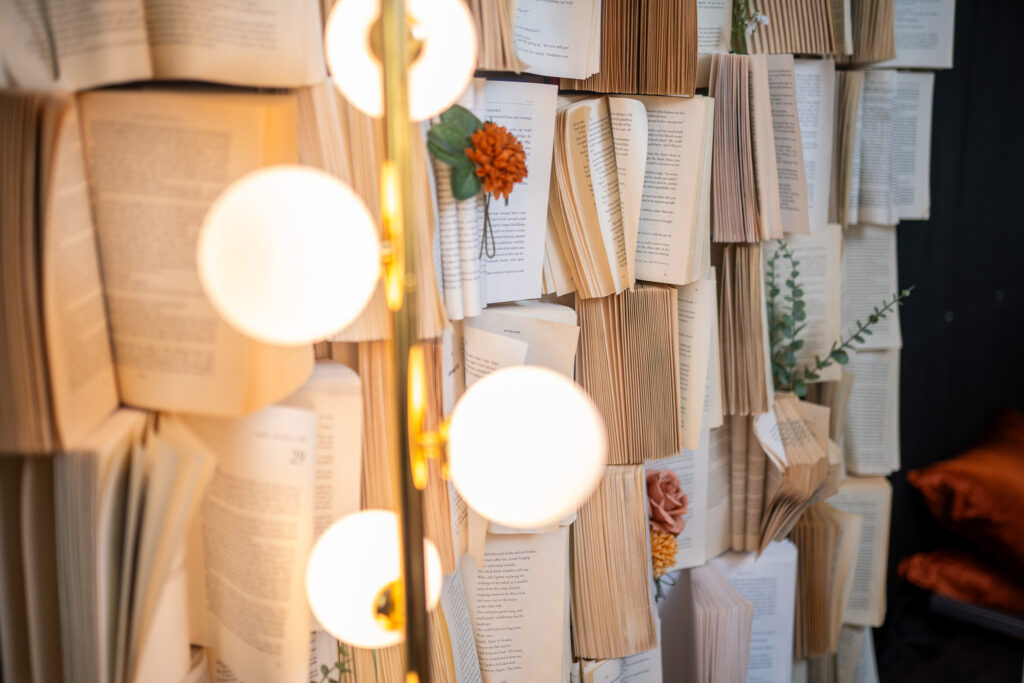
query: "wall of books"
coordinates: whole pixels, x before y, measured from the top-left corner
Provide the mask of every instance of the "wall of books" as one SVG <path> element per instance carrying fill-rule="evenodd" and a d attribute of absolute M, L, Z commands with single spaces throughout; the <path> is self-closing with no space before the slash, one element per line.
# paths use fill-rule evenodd
<path fill-rule="evenodd" d="M 428 423 L 438 424 L 473 383 L 504 367 L 536 364 L 575 380 L 595 402 L 608 430 L 608 463 L 590 499 L 560 523 L 526 531 L 490 522 L 468 505 L 435 465 L 425 495 L 426 534 L 438 550 L 444 575 L 440 604 L 430 615 L 432 677 L 447 682 L 877 681 L 870 629 L 883 623 L 891 491 L 885 476 L 899 469 L 900 292 L 895 264 L 898 222 L 928 217 L 933 71 L 952 68 L 953 0 L 467 0 L 478 30 L 479 70 L 457 104 L 521 145 L 522 176 L 503 197 L 463 196 L 465 169 L 430 133 L 444 118 L 417 127 L 413 216 L 424 238 L 417 253 L 419 337 L 428 341 Z M 215 312 L 198 279 L 195 242 L 208 208 L 232 181 L 265 165 L 300 164 L 324 170 L 351 185 L 380 222 L 379 172 L 385 149 L 383 124 L 350 104 L 331 83 L 321 39 L 331 0 L 94 0 L 0 1 L 0 321 L 0 666 L 3 681 L 404 682 L 401 645 L 372 651 L 338 642 L 312 616 L 305 592 L 305 564 L 315 539 L 334 521 L 358 509 L 391 508 L 392 336 L 382 283 L 355 322 L 316 346 L 277 346 L 246 337 Z M 350 563 L 364 561 L 365 548 L 351 547 Z"/>

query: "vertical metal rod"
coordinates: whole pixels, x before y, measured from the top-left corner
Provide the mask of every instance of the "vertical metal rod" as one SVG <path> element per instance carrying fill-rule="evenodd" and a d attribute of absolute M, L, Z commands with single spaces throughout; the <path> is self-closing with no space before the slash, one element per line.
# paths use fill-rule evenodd
<path fill-rule="evenodd" d="M 429 683 L 428 637 L 423 550 L 424 526 L 421 492 L 414 486 L 411 469 L 408 411 L 408 370 L 410 349 L 417 340 L 416 288 L 415 257 L 419 226 L 414 212 L 411 126 L 409 118 L 408 73 L 410 61 L 404 0 L 382 0 L 381 12 L 386 140 L 387 159 L 392 166 L 396 188 L 394 207 L 390 217 L 395 249 L 402 251 L 404 267 L 402 307 L 393 312 L 394 350 L 396 384 L 393 398 L 398 418 L 397 448 L 392 453 L 392 477 L 399 511 L 402 566 L 404 585 L 405 666 L 407 683 Z"/>

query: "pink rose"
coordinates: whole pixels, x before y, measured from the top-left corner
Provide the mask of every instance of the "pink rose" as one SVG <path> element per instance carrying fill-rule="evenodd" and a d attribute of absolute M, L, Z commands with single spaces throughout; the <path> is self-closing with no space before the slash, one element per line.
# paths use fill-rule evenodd
<path fill-rule="evenodd" d="M 646 476 L 646 486 L 651 509 L 650 516 L 651 528 L 677 535 L 684 529 L 685 523 L 683 518 L 686 513 L 688 500 L 682 490 L 678 476 L 671 470 L 649 471 Z"/>

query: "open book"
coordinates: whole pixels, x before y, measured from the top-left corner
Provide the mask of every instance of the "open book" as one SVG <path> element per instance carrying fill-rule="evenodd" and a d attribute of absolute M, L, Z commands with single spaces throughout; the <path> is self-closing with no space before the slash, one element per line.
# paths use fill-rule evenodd
<path fill-rule="evenodd" d="M 601 92 L 693 96 L 696 83 L 697 57 L 697 0 L 600 0 L 600 67 L 599 72 L 583 80 L 562 78 L 562 89 Z"/>
<path fill-rule="evenodd" d="M 275 0 L 228 0 L 224 2 L 183 5 L 173 0 L 100 0 L 81 13 L 56 4 L 4 2 L 0 7 L 0 41 L 4 46 L 4 61 L 15 83 L 22 88 L 72 90 L 145 79 L 202 80 L 249 86 L 288 87 L 311 84 L 325 77 L 320 9 L 317 0 L 300 0 L 284 6 Z"/>
<path fill-rule="evenodd" d="M 545 0 L 519 0 L 508 5 L 516 8 L 514 35 L 515 52 L 521 62 L 525 62 L 523 69 L 531 73 L 553 77 L 584 79 L 598 72 L 601 58 L 601 0 L 574 0 L 562 3 L 552 3 Z M 482 59 L 478 68 L 488 68 Z M 488 42 L 485 36 L 481 44 Z"/>
<path fill-rule="evenodd" d="M 759 24 L 754 32 L 745 38 L 747 51 L 751 53 L 767 53 L 818 54 L 822 55 L 847 54 L 852 47 L 849 42 L 849 17 L 851 0 L 754 0 L 750 4 L 750 10 L 768 16 L 768 24 Z"/>
<path fill-rule="evenodd" d="M 881 66 L 920 69 L 950 69 L 953 65 L 953 48 L 955 13 L 955 0 L 894 0 L 894 27 L 895 59 L 883 63 Z"/>

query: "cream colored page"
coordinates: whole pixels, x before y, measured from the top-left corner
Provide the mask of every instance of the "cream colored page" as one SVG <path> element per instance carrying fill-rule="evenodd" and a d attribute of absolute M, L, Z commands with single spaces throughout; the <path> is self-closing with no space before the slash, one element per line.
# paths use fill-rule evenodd
<path fill-rule="evenodd" d="M 14 84 L 24 89 L 55 89 L 68 91 L 121 82 L 148 79 L 153 75 L 147 41 L 145 18 L 141 0 L 94 0 L 88 4 L 88 11 L 82 11 L 80 0 L 50 0 L 43 2 L 28 0 L 8 0 L 0 4 L 0 43 L 3 47 L 4 61 Z"/>
<path fill-rule="evenodd" d="M 574 324 L 561 323 L 516 313 L 523 307 L 515 306 L 492 306 L 482 312 L 480 316 L 467 320 L 466 327 L 484 331 L 525 342 L 527 346 L 526 355 L 521 363 L 545 367 L 560 373 L 572 379 L 573 375 L 577 343 L 579 336 L 579 327 Z M 574 319 L 575 313 L 568 309 Z"/>
<path fill-rule="evenodd" d="M 523 144 L 528 172 L 527 179 L 515 186 L 507 201 L 491 198 L 489 211 L 495 242 L 495 257 L 485 259 L 487 303 L 539 298 L 541 294 L 541 278 L 547 222 L 548 195 L 550 184 L 557 86 L 545 84 L 499 81 L 488 81 L 486 87 L 486 119 L 506 127 Z"/>
<path fill-rule="evenodd" d="M 202 0 L 143 0 L 154 68 L 157 77 L 168 79 L 193 79 L 263 87 L 293 87 L 317 83 L 327 75 L 323 55 L 323 29 L 317 0 L 296 0 L 286 3 L 275 0 L 223 0 L 213 3 Z"/>
<path fill-rule="evenodd" d="M 833 143 L 835 98 L 835 62 L 830 59 L 794 59 L 794 80 L 807 192 L 809 226 L 811 233 L 827 225 Z"/>
<path fill-rule="evenodd" d="M 473 627 L 462 579 L 461 570 L 457 568 L 455 572 L 444 577 L 440 599 L 440 604 L 447 626 L 455 669 L 455 681 L 449 683 L 476 683 L 482 681 L 482 676 Z"/>
<path fill-rule="evenodd" d="M 896 227 L 863 225 L 849 228 L 843 232 L 843 248 L 841 270 L 841 324 L 844 331 L 853 330 L 857 321 L 866 322 L 876 306 L 880 308 L 898 291 L 897 250 Z M 862 349 L 897 349 L 902 347 L 899 308 L 895 308 L 887 313 L 887 317 L 871 326 L 871 335 L 865 337 L 865 343 L 858 346 Z"/>
<path fill-rule="evenodd" d="M 705 125 L 712 125 L 704 119 L 711 111 L 700 98 L 640 97 L 647 110 L 648 137 L 647 144 L 648 154 L 644 179 L 637 248 L 637 278 L 683 286 L 704 273 L 690 275 L 688 266 L 697 256 L 691 252 L 694 233 L 702 227 L 696 224 L 699 203 L 709 199 L 700 195 L 701 168 L 705 154 Z"/>
<path fill-rule="evenodd" d="M 600 9 L 600 0 L 517 0 L 514 33 L 514 43 L 517 56 L 528 65 L 527 72 L 552 77 L 584 79 L 593 73 L 589 66 L 589 51 L 591 39 L 591 15 Z"/>
<path fill-rule="evenodd" d="M 478 196 L 456 202 L 457 239 L 459 258 L 459 272 L 462 278 L 461 287 L 463 299 L 462 312 L 464 317 L 471 317 L 479 314 L 480 310 L 486 306 L 486 286 L 484 265 L 480 257 L 480 249 L 483 224 L 482 219 L 482 198 Z M 477 77 L 466 89 L 457 103 L 470 110 L 479 117 L 485 117 L 486 103 L 486 80 Z"/>
<path fill-rule="evenodd" d="M 893 159 L 894 201 L 899 219 L 920 220 L 929 218 L 930 212 L 930 164 L 932 103 L 935 75 L 931 73 L 909 72 L 898 72 L 894 109 L 893 138 Z"/>
<path fill-rule="evenodd" d="M 453 321 L 460 320 L 464 318 L 461 264 L 461 255 L 459 249 L 459 237 L 457 203 L 451 190 L 451 166 L 437 159 L 432 159 L 435 181 L 434 183 L 437 203 L 437 234 L 439 258 L 438 258 L 441 287 L 448 318 Z"/>
<path fill-rule="evenodd" d="M 715 294 L 715 282 L 707 280 L 700 280 L 678 288 L 677 302 L 680 412 L 682 443 L 684 447 L 693 450 L 698 449 L 702 431 L 708 373 L 711 354 L 712 326 L 714 322 Z"/>
<path fill-rule="evenodd" d="M 706 430 L 701 436 L 699 450 L 684 450 L 681 454 L 667 458 L 649 461 L 645 464 L 646 472 L 670 469 L 678 476 L 681 488 L 687 497 L 687 510 L 684 516 L 684 528 L 677 537 L 678 550 L 675 563 L 671 569 L 687 568 L 702 565 L 708 559 L 706 554 L 708 517 L 709 445 L 710 438 Z"/>
<path fill-rule="evenodd" d="M 318 538 L 330 525 L 344 516 L 360 510 L 363 410 L 361 380 L 353 370 L 344 365 L 328 361 L 319 361 L 310 379 L 295 393 L 283 400 L 280 404 L 313 411 L 317 417 L 316 478 L 315 487 L 313 537 Z"/>
<path fill-rule="evenodd" d="M 805 326 L 799 336 L 804 342 L 804 346 L 796 352 L 797 367 L 813 366 L 815 356 L 826 358 L 833 344 L 841 338 L 841 294 L 840 290 L 841 270 L 842 229 L 837 225 L 828 225 L 808 236 L 792 235 L 786 238 L 787 247 L 799 264 L 796 269 L 799 274 L 796 280 L 801 286 L 806 307 L 807 318 L 802 322 Z M 788 259 L 780 257 L 776 264 L 776 280 L 781 291 L 775 302 L 776 311 L 790 313 L 790 304 L 782 298 L 791 291 L 783 282 L 791 277 L 792 265 Z M 838 381 L 842 367 L 834 364 L 820 372 L 822 381 Z M 764 245 L 768 258 L 778 250 L 777 244 L 773 242 Z"/>
<path fill-rule="evenodd" d="M 715 302 L 712 308 L 710 325 L 711 329 L 710 357 L 708 365 L 707 386 L 705 393 L 702 422 L 704 427 L 712 429 L 721 427 L 724 422 L 722 399 L 721 376 L 721 355 L 719 339 L 719 331 L 717 293 L 717 284 L 714 291 Z M 703 279 L 717 283 L 717 273 L 715 267 L 711 267 Z"/>
<path fill-rule="evenodd" d="M 554 533 L 518 535 L 488 535 L 483 566 L 480 570 L 472 561 L 464 559 L 461 568 L 483 679 L 486 683 L 499 682 L 561 683 L 563 646 L 562 639 L 566 586 L 568 529 L 563 527 Z"/>
<path fill-rule="evenodd" d="M 782 223 L 784 232 L 803 235 L 810 234 L 808 187 L 804 164 L 802 138 L 802 124 L 799 115 L 796 92 L 793 56 L 786 54 L 766 56 L 775 152 Z"/>
<path fill-rule="evenodd" d="M 774 141 L 770 90 L 766 55 L 749 55 L 748 60 L 748 72 L 750 96 L 750 136 L 753 156 L 760 235 L 762 239 L 782 237 L 782 222 L 776 147 Z"/>
<path fill-rule="evenodd" d="M 584 676 L 587 683 L 662 683 L 663 679 L 662 671 L 661 648 L 656 648 L 651 650 L 620 658 L 595 662 L 583 661 Z"/>
<path fill-rule="evenodd" d="M 716 52 L 729 52 L 732 20 L 732 0 L 697 0 L 697 75 L 696 88 L 707 87 L 710 75 L 711 55 Z"/>
<path fill-rule="evenodd" d="M 490 373 L 503 368 L 523 364 L 527 355 L 528 344 L 524 341 L 473 327 L 467 324 L 464 329 L 464 350 L 466 381 L 466 388 Z"/>
<path fill-rule="evenodd" d="M 840 635 L 836 663 L 836 683 L 854 683 L 858 660 L 863 647 L 863 639 L 870 634 L 870 627 L 850 625 L 843 625 L 840 631 Z"/>
<path fill-rule="evenodd" d="M 843 612 L 851 594 L 855 575 L 856 557 L 860 539 L 862 519 L 860 516 L 834 509 L 832 513 L 840 524 L 833 562 L 833 572 L 830 581 L 832 588 L 830 599 L 829 608 L 836 624 L 841 624 Z"/>
<path fill-rule="evenodd" d="M 645 107 L 640 101 L 631 98 L 611 97 L 608 101 L 616 163 L 617 177 L 627 260 L 627 278 L 630 283 L 636 279 L 636 257 L 640 214 L 648 151 L 648 121 Z"/>
<path fill-rule="evenodd" d="M 245 395 L 258 383 L 249 375 L 248 354 L 258 346 L 233 329 L 217 315 L 200 287 L 195 261 L 196 238 L 209 205 L 231 181 L 263 165 L 296 161 L 294 98 L 290 96 L 153 92 L 96 92 L 80 97 L 91 191 L 121 396 L 124 402 L 143 407 L 201 413 L 236 414 L 258 407 Z M 271 400 L 289 394 L 305 380 L 313 365 L 308 348 L 269 348 L 268 368 L 289 367 L 289 372 L 264 391 Z"/>
<path fill-rule="evenodd" d="M 634 283 L 627 281 L 628 259 L 618 185 L 618 178 L 610 115 L 606 97 L 586 102 L 569 110 L 567 119 L 569 171 L 585 234 L 584 239 L 593 240 L 593 251 L 599 255 L 603 252 L 604 257 L 595 264 L 599 278 L 597 282 L 602 292 L 611 284 L 612 291 L 620 292 Z"/>
<path fill-rule="evenodd" d="M 213 648 L 224 662 L 246 683 L 299 680 L 307 673 L 309 646 L 309 609 L 305 594 L 305 563 L 311 547 L 316 463 L 317 416 L 311 410 L 274 406 L 238 419 L 190 417 L 179 419 L 204 448 L 217 455 L 218 469 L 191 524 L 188 537 L 189 611 L 192 642 Z"/>
<path fill-rule="evenodd" d="M 875 475 L 890 474 L 900 468 L 899 431 L 899 384 L 900 350 L 862 351 L 852 355 L 845 370 L 854 376 L 843 427 L 842 448 L 849 473 L 860 475 Z"/>
<path fill-rule="evenodd" d="M 443 410 L 446 417 L 451 415 L 457 401 L 465 390 L 466 386 L 464 347 L 463 321 L 453 321 L 452 325 L 444 330 L 441 337 L 442 367 L 442 396 Z"/>
<path fill-rule="evenodd" d="M 42 239 L 44 316 L 49 367 L 50 394 L 60 443 L 67 447 L 76 445 L 118 406 L 119 402 L 96 241 L 96 232 L 92 220 L 77 113 L 71 105 L 59 125 L 52 175 L 48 188 Z"/>
<path fill-rule="evenodd" d="M 705 556 L 709 559 L 717 556 L 729 549 L 731 545 L 731 512 L 730 501 L 731 491 L 730 468 L 730 433 L 729 426 L 709 430 L 707 434 L 708 442 L 708 475 L 706 501 Z"/>
<path fill-rule="evenodd" d="M 953 55 L 955 12 L 955 0 L 895 0 L 894 5 L 894 37 L 896 58 L 883 63 L 879 66 L 892 67 L 934 69 L 949 69 L 953 67 Z"/>
<path fill-rule="evenodd" d="M 310 649 L 308 676 L 309 681 L 321 681 L 323 677 L 320 667 L 325 665 L 331 669 L 339 659 L 338 647 L 339 641 L 326 631 L 320 630 L 315 630 L 310 633 L 309 645 Z"/>
<path fill-rule="evenodd" d="M 175 682 L 183 682 L 187 679 L 191 666 L 187 604 L 187 588 L 184 544 L 180 543 L 175 553 L 162 587 L 149 633 L 142 647 L 137 671 L 134 680 L 138 683 L 161 680 Z"/>
<path fill-rule="evenodd" d="M 838 493 L 826 501 L 841 511 L 861 516 L 861 534 L 856 556 L 856 563 L 853 585 L 843 618 L 844 623 L 878 627 L 882 624 L 885 614 L 886 575 L 892 494 L 892 489 L 885 477 L 848 477 L 842 484 Z"/>
<path fill-rule="evenodd" d="M 897 88 L 897 71 L 874 70 L 865 72 L 858 132 L 862 136 L 860 156 L 860 174 L 858 222 L 880 225 L 895 225 L 898 221 L 894 203 L 893 147 L 894 113 Z"/>

